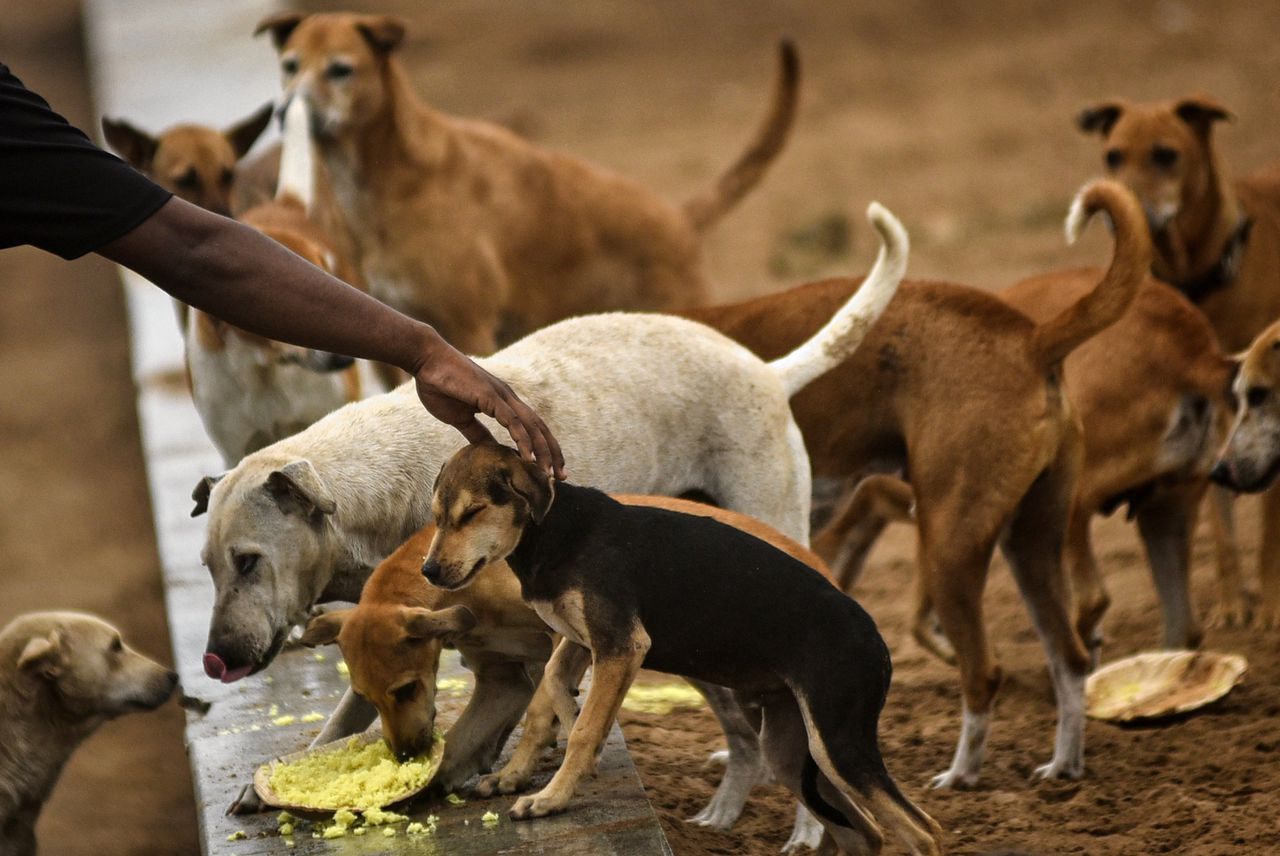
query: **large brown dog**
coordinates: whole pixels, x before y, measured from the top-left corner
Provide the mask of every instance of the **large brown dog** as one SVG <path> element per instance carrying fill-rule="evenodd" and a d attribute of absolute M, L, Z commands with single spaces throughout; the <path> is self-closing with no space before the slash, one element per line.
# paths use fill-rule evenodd
<path fill-rule="evenodd" d="M 467 353 L 488 354 L 499 344 L 566 317 L 605 310 L 673 308 L 701 303 L 705 293 L 699 258 L 699 236 L 755 185 L 785 142 L 795 111 L 799 63 L 790 44 L 782 45 L 778 83 L 770 113 L 756 140 L 709 192 L 677 208 L 636 183 L 566 155 L 542 150 L 497 125 L 448 117 L 419 102 L 395 53 L 405 34 L 402 22 L 387 16 L 285 13 L 263 20 L 257 32 L 269 31 L 281 57 L 286 99 L 304 98 L 312 118 L 313 139 L 328 173 L 372 295 L 435 326 L 445 338 Z"/>
<path fill-rule="evenodd" d="M 1053 760 L 1036 771 L 1039 778 L 1083 775 L 1083 684 L 1090 659 L 1068 616 L 1062 554 L 1069 508 L 1083 452 L 1080 424 L 1062 387 L 1062 361 L 1081 343 L 1116 321 L 1130 304 L 1150 264 L 1151 247 L 1141 209 L 1131 194 L 1115 182 L 1096 182 L 1078 197 L 1068 224 L 1077 230 L 1090 213 L 1105 208 L 1116 227 L 1116 251 L 1102 283 L 1041 324 L 990 294 L 947 283 L 905 282 L 854 356 L 797 395 L 792 404 L 817 476 L 841 480 L 870 471 L 904 471 L 916 492 L 923 568 L 945 632 L 956 648 L 964 700 L 963 728 L 952 767 L 933 781 L 938 787 L 975 784 L 984 754 L 989 712 L 1001 677 L 989 653 L 982 611 L 982 592 L 992 552 L 1000 541 L 1047 650 L 1060 715 Z M 764 357 L 781 353 L 810 333 L 859 283 L 838 278 L 731 306 L 694 310 L 686 314 L 726 333 Z"/>
<path fill-rule="evenodd" d="M 1147 278 L 1125 316 L 1071 353 L 1064 363 L 1065 388 L 1084 425 L 1085 456 L 1072 505 L 1066 551 L 1073 582 L 1077 630 L 1097 655 L 1099 621 L 1110 602 L 1097 570 L 1090 541 L 1090 522 L 1095 514 L 1109 514 L 1124 504 L 1138 524 L 1164 612 L 1164 646 L 1172 648 L 1196 647 L 1202 638 L 1201 625 L 1190 602 L 1189 579 L 1191 542 L 1197 513 L 1208 482 L 1208 473 L 1232 415 L 1229 385 L 1234 363 L 1221 353 L 1208 320 L 1169 285 Z M 890 520 L 909 520 L 913 497 L 909 486 L 883 475 L 863 480 L 813 544 L 823 555 L 839 555 L 838 580 L 846 588 L 854 581 L 870 544 Z M 1094 287 L 1104 274 L 1098 269 L 1077 269 L 1031 278 L 1001 293 L 1002 298 L 1037 321 L 1044 321 Z M 1247 607 L 1231 540 L 1219 525 L 1220 616 L 1229 623 L 1242 621 Z M 928 589 L 920 586 L 914 635 L 922 645 L 947 660 L 953 656 L 948 642 L 937 634 Z"/>

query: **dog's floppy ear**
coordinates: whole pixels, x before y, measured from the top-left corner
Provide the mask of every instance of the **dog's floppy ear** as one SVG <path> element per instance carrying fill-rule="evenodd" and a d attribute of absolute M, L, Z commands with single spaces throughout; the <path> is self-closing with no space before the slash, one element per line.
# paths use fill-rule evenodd
<path fill-rule="evenodd" d="M 1107 136 L 1124 110 L 1125 105 L 1118 101 L 1109 101 L 1100 103 L 1084 109 L 1077 115 L 1076 124 L 1085 133 L 1098 133 L 1104 137 Z"/>
<path fill-rule="evenodd" d="M 214 485 L 223 478 L 225 474 L 216 476 L 204 476 L 197 484 L 193 490 L 191 497 L 195 504 L 190 516 L 197 517 L 207 512 L 209 499 Z"/>
<path fill-rule="evenodd" d="M 1199 134 L 1206 137 L 1215 122 L 1226 120 L 1233 120 L 1234 116 L 1227 108 L 1209 96 L 1201 95 L 1196 95 L 1180 100 L 1174 108 L 1176 114 Z"/>
<path fill-rule="evenodd" d="M 285 513 L 297 513 L 305 517 L 311 517 L 317 514 L 333 514 L 337 505 L 309 460 L 300 459 L 270 473 L 264 487 Z"/>
<path fill-rule="evenodd" d="M 150 167 L 158 146 L 158 141 L 155 137 L 123 120 L 114 120 L 103 117 L 101 124 L 106 142 L 127 162 L 137 170 L 146 172 Z"/>
<path fill-rule="evenodd" d="M 269 124 L 273 116 L 275 104 L 268 102 L 244 120 L 226 129 L 223 134 L 231 145 L 237 160 L 242 159 Z"/>
<path fill-rule="evenodd" d="M 511 491 L 526 502 L 533 520 L 540 524 L 551 507 L 554 497 L 554 489 L 552 477 L 541 470 L 537 463 L 515 460 L 511 465 L 506 477 L 507 484 Z"/>
<path fill-rule="evenodd" d="M 308 623 L 300 641 L 304 646 L 313 647 L 335 643 L 339 634 L 352 609 L 344 609 L 324 613 L 313 617 Z"/>
<path fill-rule="evenodd" d="M 404 629 L 409 636 L 416 639 L 447 638 L 463 634 L 474 628 L 477 622 L 476 615 L 464 605 L 456 605 L 440 610 L 434 610 L 422 608 L 408 608 L 404 610 Z"/>
<path fill-rule="evenodd" d="M 287 41 L 289 37 L 306 16 L 304 12 L 288 11 L 274 14 L 262 19 L 254 29 L 253 35 L 257 36 L 269 30 L 274 47 L 279 51 Z"/>
<path fill-rule="evenodd" d="M 38 674 L 45 677 L 55 677 L 61 672 L 61 635 L 55 628 L 47 637 L 34 637 L 24 646 L 17 663 L 19 670 L 29 674 Z"/>
<path fill-rule="evenodd" d="M 381 55 L 389 54 L 401 44 L 404 38 L 406 30 L 404 22 L 395 16 L 387 15 L 370 15 L 361 17 L 356 25 L 358 30 L 376 54 Z"/>

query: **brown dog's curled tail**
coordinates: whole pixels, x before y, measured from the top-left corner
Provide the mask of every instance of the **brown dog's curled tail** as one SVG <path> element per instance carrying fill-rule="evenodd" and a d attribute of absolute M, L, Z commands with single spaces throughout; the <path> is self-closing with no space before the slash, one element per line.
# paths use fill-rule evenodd
<path fill-rule="evenodd" d="M 769 113 L 751 145 L 718 180 L 712 188 L 684 203 L 683 211 L 696 232 L 704 232 L 740 201 L 759 181 L 768 167 L 785 144 L 794 121 L 798 99 L 799 61 L 797 50 L 791 41 L 783 40 L 779 47 L 779 69 Z"/>
<path fill-rule="evenodd" d="M 1107 212 L 1113 226 L 1115 242 L 1112 260 L 1102 280 L 1094 289 L 1058 315 L 1037 327 L 1034 333 L 1033 345 L 1045 366 L 1060 362 L 1075 348 L 1120 318 L 1134 299 L 1140 284 L 1150 271 L 1153 251 L 1148 227 L 1140 204 L 1130 191 L 1118 182 L 1100 178 L 1086 185 L 1074 199 L 1065 225 L 1068 242 L 1073 244 L 1092 215 L 1101 210 Z"/>

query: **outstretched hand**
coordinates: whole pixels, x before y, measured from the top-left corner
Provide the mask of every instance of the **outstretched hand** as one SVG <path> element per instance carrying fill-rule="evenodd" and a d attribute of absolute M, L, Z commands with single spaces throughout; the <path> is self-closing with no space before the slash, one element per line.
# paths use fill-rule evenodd
<path fill-rule="evenodd" d="M 489 430 L 475 418 L 479 412 L 492 417 L 507 430 L 524 460 L 534 460 L 557 479 L 565 479 L 564 459 L 559 444 L 539 415 L 524 403 L 506 383 L 490 374 L 455 349 L 443 342 L 414 375 L 417 392 L 424 406 L 434 417 L 460 431 L 470 443 L 479 443 L 494 440 Z"/>

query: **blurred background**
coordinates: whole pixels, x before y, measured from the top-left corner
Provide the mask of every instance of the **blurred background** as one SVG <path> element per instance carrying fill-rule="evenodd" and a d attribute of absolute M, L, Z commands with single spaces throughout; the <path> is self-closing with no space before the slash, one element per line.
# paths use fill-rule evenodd
<path fill-rule="evenodd" d="M 1239 116 L 1215 132 L 1224 161 L 1240 176 L 1280 156 L 1280 51 L 1280 4 L 1249 2 L 987 0 L 973 3 L 714 0 L 438 0 L 377 2 L 297 3 L 296 8 L 390 12 L 409 19 L 409 36 L 402 53 L 422 99 L 443 112 L 503 121 L 535 141 L 616 169 L 679 201 L 704 187 L 743 148 L 766 107 L 779 37 L 793 37 L 803 59 L 801 110 L 789 147 L 757 190 L 710 233 L 705 265 L 718 299 L 733 299 L 828 275 L 865 271 L 875 246 L 860 213 L 873 198 L 895 210 L 912 232 L 912 277 L 949 279 L 994 289 L 1057 266 L 1105 261 L 1110 241 L 1097 227 L 1080 248 L 1065 249 L 1059 228 L 1072 192 L 1101 165 L 1099 145 L 1073 126 L 1078 109 L 1103 98 L 1170 99 L 1194 92 L 1213 94 Z M 123 311 L 115 271 L 95 257 L 68 264 L 32 249 L 0 253 L 0 623 L 29 608 L 88 608 L 113 620 L 143 651 L 169 657 L 157 563 L 138 441 Z M 160 713 L 111 723 L 74 756 L 39 826 L 44 853 L 191 853 L 195 848 L 194 814 L 178 709 L 171 705 Z M 90 98 L 95 70 L 86 60 L 82 11 L 75 0 L 0 0 L 0 60 L 75 123 L 96 135 L 98 114 Z M 154 45 L 174 59 L 173 75 L 150 76 L 148 86 L 186 91 L 189 113 L 145 119 L 150 131 L 181 120 L 224 124 L 260 106 L 249 96 L 234 115 L 203 115 L 201 95 L 227 83 L 183 74 L 181 56 L 217 49 L 214 40 L 251 36 L 217 30 L 208 44 Z M 774 851 L 790 821 L 766 814 L 756 828 L 723 852 Z M 216 0 L 127 4 L 156 33 L 156 14 L 211 13 Z M 887 561 L 909 568 L 910 540 L 901 536 L 885 546 Z M 954 683 L 938 670 L 939 709 L 955 717 Z M 1119 526 L 1099 551 L 1137 556 Z M 1257 534 L 1247 511 L 1241 516 L 1246 567 L 1250 567 Z M 1133 608 L 1155 620 L 1148 583 L 1134 586 Z M 941 768 L 953 732 L 946 729 L 923 766 Z M 879 620 L 891 636 L 901 623 L 891 596 Z M 269 73 L 276 59 L 265 38 L 253 55 Z M 1013 598 L 1005 578 L 992 597 Z M 1141 583 L 1139 561 L 1122 564 Z M 1037 663 L 1034 639 L 1019 642 Z"/>

